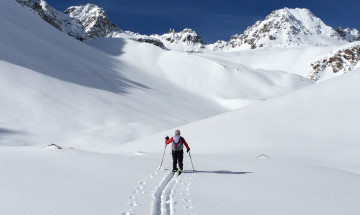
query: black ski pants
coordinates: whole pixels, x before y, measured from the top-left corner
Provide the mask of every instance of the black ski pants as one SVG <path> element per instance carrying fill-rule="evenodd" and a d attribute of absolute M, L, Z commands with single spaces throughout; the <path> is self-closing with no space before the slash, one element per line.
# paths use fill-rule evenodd
<path fill-rule="evenodd" d="M 183 150 L 179 151 L 172 151 L 173 165 L 173 170 L 177 170 L 177 163 L 179 163 L 179 167 L 182 171 L 183 169 L 183 154 L 184 154 Z"/>

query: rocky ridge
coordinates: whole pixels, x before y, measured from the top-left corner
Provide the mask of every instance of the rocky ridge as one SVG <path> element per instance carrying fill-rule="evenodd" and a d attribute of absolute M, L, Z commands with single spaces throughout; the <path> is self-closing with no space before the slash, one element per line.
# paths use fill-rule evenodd
<path fill-rule="evenodd" d="M 15 0 L 20 4 L 31 9 L 47 22 L 56 28 L 79 40 L 84 41 L 96 38 L 106 37 L 115 38 L 123 38 L 132 40 L 143 43 L 149 43 L 159 47 L 165 49 L 164 44 L 158 39 L 146 35 L 142 35 L 128 31 L 125 32 L 119 28 L 116 24 L 112 23 L 103 9 L 93 4 L 89 4 L 70 7 L 63 12 L 58 11 L 50 6 L 45 0 Z"/>
<path fill-rule="evenodd" d="M 175 50 L 181 50 L 187 52 L 201 52 L 202 49 L 205 48 L 205 44 L 202 39 L 197 32 L 191 29 L 187 28 L 185 28 L 185 29 L 179 32 L 175 32 L 175 30 L 174 29 L 170 29 L 169 33 L 167 33 L 162 35 L 154 34 L 149 36 L 152 38 L 157 39 L 163 43 L 168 49 Z"/>
<path fill-rule="evenodd" d="M 198 34 L 197 32 L 191 29 L 187 28 L 185 28 L 185 29 L 179 32 L 175 32 L 175 30 L 174 29 L 170 29 L 169 33 L 161 35 L 155 34 L 151 35 L 151 37 L 159 39 L 161 41 L 166 41 L 170 43 L 177 43 L 177 44 L 181 43 L 185 45 L 200 45 L 200 46 L 204 45 L 204 43 L 202 39 Z"/>
<path fill-rule="evenodd" d="M 360 41 L 360 37 L 359 32 L 357 29 L 353 28 L 354 29 L 347 28 L 343 29 L 340 27 L 339 26 L 336 30 L 336 31 L 342 39 L 350 42 L 359 41 Z"/>
<path fill-rule="evenodd" d="M 62 31 L 75 38 L 82 41 L 85 40 L 86 36 L 85 30 L 82 24 L 76 19 L 71 18 L 69 15 L 58 11 L 49 5 L 46 1 L 42 0 L 15 0 L 20 4 L 31 9 L 36 13 L 43 19 L 51 25 L 61 31 Z"/>
<path fill-rule="evenodd" d="M 314 81 L 323 80 L 327 77 L 331 77 L 346 73 L 360 66 L 359 62 L 360 60 L 360 42 L 354 42 L 347 46 L 340 49 L 336 49 L 330 52 L 330 54 L 315 61 L 311 65 L 311 70 L 309 73 L 308 77 Z"/>

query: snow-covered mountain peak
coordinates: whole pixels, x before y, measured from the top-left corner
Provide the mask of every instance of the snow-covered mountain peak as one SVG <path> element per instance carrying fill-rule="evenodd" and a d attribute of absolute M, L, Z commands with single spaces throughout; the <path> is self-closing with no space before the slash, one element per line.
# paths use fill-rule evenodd
<path fill-rule="evenodd" d="M 246 29 L 243 34 L 232 36 L 229 42 L 225 45 L 222 43 L 215 43 L 213 49 L 221 49 L 217 46 L 221 45 L 225 48 L 231 48 L 240 47 L 243 49 L 252 49 L 264 47 L 288 47 L 311 46 L 324 46 L 344 44 L 345 42 L 334 29 L 328 26 L 319 18 L 314 15 L 310 10 L 301 8 L 289 9 L 291 8 L 283 8 L 272 12 L 263 20 L 258 21 L 252 26 Z"/>
<path fill-rule="evenodd" d="M 115 32 L 123 32 L 118 26 L 110 21 L 108 17 L 103 8 L 98 7 L 97 5 L 91 4 L 85 4 L 87 5 L 74 6 L 67 8 L 64 13 L 68 14 L 72 18 L 80 21 L 84 27 L 88 39 L 100 37 L 106 37 L 111 34 Z"/>

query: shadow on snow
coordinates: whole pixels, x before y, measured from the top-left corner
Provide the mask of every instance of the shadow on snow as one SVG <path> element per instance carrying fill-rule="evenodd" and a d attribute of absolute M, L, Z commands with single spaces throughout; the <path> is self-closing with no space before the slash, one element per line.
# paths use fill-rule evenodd
<path fill-rule="evenodd" d="M 232 171 L 224 170 L 210 171 L 206 171 L 198 170 L 192 171 L 186 170 L 183 172 L 188 173 L 202 173 L 219 174 L 225 174 L 234 175 L 249 174 L 253 172 L 242 172 Z"/>

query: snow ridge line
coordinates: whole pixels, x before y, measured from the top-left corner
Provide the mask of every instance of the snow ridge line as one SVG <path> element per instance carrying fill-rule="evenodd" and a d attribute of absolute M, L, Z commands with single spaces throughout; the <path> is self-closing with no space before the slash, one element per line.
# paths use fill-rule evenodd
<path fill-rule="evenodd" d="M 162 194 L 165 189 L 174 176 L 173 172 L 169 172 L 168 174 L 164 176 L 159 185 L 155 188 L 153 205 L 152 206 L 152 213 L 150 214 L 157 215 L 162 214 L 161 208 L 162 202 Z"/>
<path fill-rule="evenodd" d="M 176 183 L 177 183 L 178 179 L 178 173 L 176 173 L 166 186 L 162 192 L 161 197 L 161 215 L 175 214 L 174 213 L 174 202 L 172 194 Z"/>

